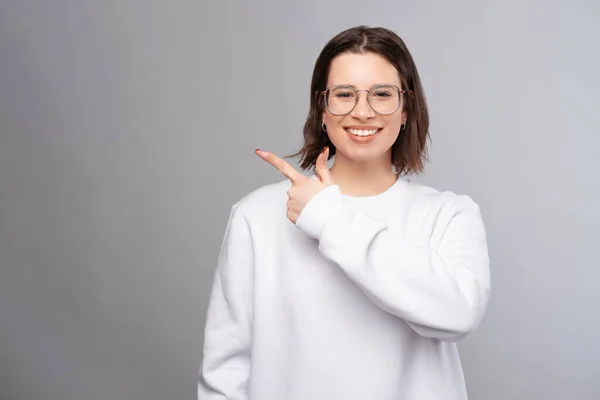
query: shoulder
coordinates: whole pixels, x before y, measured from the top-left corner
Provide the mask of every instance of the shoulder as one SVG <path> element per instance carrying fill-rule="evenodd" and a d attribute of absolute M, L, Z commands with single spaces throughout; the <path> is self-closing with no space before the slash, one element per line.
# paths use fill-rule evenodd
<path fill-rule="evenodd" d="M 414 180 L 405 178 L 405 188 L 409 191 L 411 200 L 411 209 L 426 211 L 438 210 L 438 212 L 449 212 L 453 214 L 469 209 L 474 210 L 478 210 L 479 206 L 472 197 L 467 194 L 458 193 L 450 190 L 446 190 L 442 191 Z"/>
<path fill-rule="evenodd" d="M 262 186 L 250 192 L 237 201 L 232 207 L 248 220 L 252 220 L 263 217 L 269 217 L 273 215 L 273 211 L 277 211 L 282 207 L 286 207 L 287 196 L 287 192 L 291 186 L 289 179 L 285 179 L 280 181 Z"/>
<path fill-rule="evenodd" d="M 406 223 L 406 231 L 415 243 L 436 247 L 440 244 L 444 237 L 464 238 L 469 237 L 485 242 L 485 228 L 479 206 L 469 195 L 457 193 L 449 190 L 443 191 L 415 182 L 410 182 L 407 187 L 410 192 L 407 218 Z"/>

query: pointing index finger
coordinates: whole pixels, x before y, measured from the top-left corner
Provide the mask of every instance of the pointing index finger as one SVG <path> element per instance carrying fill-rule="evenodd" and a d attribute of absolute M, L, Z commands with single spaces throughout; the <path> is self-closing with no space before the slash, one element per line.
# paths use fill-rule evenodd
<path fill-rule="evenodd" d="M 281 173 L 286 177 L 294 184 L 298 183 L 304 176 L 295 169 L 287 162 L 271 153 L 257 149 L 256 154 L 269 163 L 275 167 Z"/>

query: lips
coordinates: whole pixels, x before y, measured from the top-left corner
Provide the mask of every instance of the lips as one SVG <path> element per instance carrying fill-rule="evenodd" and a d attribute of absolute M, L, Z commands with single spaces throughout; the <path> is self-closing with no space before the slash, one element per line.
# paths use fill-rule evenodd
<path fill-rule="evenodd" d="M 375 134 L 380 130 L 376 128 L 374 129 L 362 129 L 346 128 L 346 132 L 347 132 L 352 135 L 357 136 L 365 137 L 366 136 L 371 136 Z"/>
<path fill-rule="evenodd" d="M 366 145 L 372 142 L 376 139 L 378 132 L 380 132 L 382 128 L 368 127 L 368 129 L 364 128 L 360 129 L 353 127 L 348 127 L 344 129 L 350 140 L 355 143 L 361 145 Z"/>

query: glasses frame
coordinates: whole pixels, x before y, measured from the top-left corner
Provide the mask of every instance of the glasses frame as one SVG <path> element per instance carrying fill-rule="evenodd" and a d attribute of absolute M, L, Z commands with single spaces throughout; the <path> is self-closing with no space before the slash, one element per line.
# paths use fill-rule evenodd
<path fill-rule="evenodd" d="M 340 85 L 334 85 L 321 92 L 321 95 L 324 96 L 324 102 L 327 109 L 331 114 L 339 116 L 350 114 L 355 108 L 358 104 L 359 98 L 357 93 L 363 91 L 367 92 L 367 101 L 372 110 L 381 115 L 390 115 L 396 112 L 400 108 L 403 103 L 404 98 L 404 94 L 408 91 L 404 90 L 397 86 L 392 84 L 387 84 L 375 85 L 370 89 L 357 89 L 350 85 L 342 84 Z M 400 100 L 398 105 L 396 109 L 391 112 L 387 113 L 382 113 L 377 111 L 372 105 L 370 101 L 370 96 L 372 89 L 382 87 L 380 86 L 393 87 L 398 90 L 400 96 Z M 338 88 L 341 87 L 346 87 L 353 90 L 356 94 L 356 100 L 354 105 L 351 110 L 345 113 L 336 113 L 332 111 L 329 107 L 327 99 L 327 94 L 332 89 Z"/>

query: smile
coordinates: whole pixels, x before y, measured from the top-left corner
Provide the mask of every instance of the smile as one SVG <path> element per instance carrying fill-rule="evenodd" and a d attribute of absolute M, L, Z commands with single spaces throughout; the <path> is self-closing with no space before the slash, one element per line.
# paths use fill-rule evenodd
<path fill-rule="evenodd" d="M 352 135 L 356 136 L 363 137 L 371 136 L 378 132 L 381 129 L 372 129 L 368 130 L 356 129 L 346 129 L 346 131 Z"/>

